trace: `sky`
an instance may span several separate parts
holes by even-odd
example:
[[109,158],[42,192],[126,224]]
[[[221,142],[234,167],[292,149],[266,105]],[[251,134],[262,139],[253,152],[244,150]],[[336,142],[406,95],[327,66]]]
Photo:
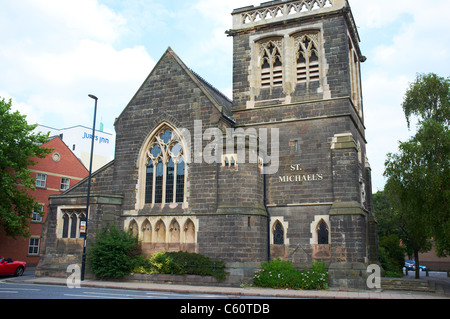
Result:
[[[95,94],[99,99],[98,122],[103,122],[106,132],[114,132],[114,121],[126,106],[166,50],[170,46],[188,66],[231,98],[232,86],[232,40],[224,32],[232,28],[231,10],[249,5],[259,5],[264,0],[126,0],[0,0],[0,97],[13,100],[13,108],[26,115],[29,123],[37,123],[56,128],[63,128],[79,125],[92,126],[94,101],[87,94]],[[372,169],[373,192],[384,189],[385,180],[382,175],[387,152],[397,152],[399,141],[405,141],[416,132],[413,126],[409,131],[401,106],[405,92],[418,73],[435,73],[444,77],[450,76],[450,1],[446,0],[349,0],[361,39],[361,49],[367,60],[362,66],[362,82],[368,158]]]

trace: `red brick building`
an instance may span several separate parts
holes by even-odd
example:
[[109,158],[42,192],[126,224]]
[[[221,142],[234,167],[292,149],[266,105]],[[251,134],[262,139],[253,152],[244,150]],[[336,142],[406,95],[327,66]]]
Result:
[[59,194],[64,191],[73,186],[83,179],[88,176],[88,170],[59,137],[55,137],[41,147],[53,149],[49,156],[43,159],[32,158],[32,160],[38,164],[28,168],[32,171],[32,176],[36,181],[36,190],[28,192],[36,198],[37,202],[43,205],[44,217],[41,217],[37,212],[33,212],[30,224],[30,238],[19,238],[16,240],[6,236],[4,232],[0,230],[0,255],[5,257],[23,261],[32,266],[39,262],[39,257],[41,238],[42,225],[47,217],[48,205],[48,199],[50,195]]

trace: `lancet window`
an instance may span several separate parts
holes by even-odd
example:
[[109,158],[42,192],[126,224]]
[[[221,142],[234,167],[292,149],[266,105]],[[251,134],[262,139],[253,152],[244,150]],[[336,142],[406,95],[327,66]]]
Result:
[[73,239],[82,238],[84,234],[80,232],[80,226],[82,222],[86,222],[86,217],[84,211],[78,210],[72,211],[65,211],[62,215],[62,231],[61,238],[71,238]]
[[147,157],[148,161],[146,169],[145,198],[145,204],[151,204],[180,203],[184,202],[185,178],[185,173],[186,169],[185,165],[183,149],[180,138],[174,131],[166,126],[158,131],[153,140],[150,144],[150,148],[147,153]]
[[297,71],[297,83],[309,83],[315,81],[319,81],[320,77],[319,40],[319,32],[312,32],[310,33],[303,33],[295,37],[295,47]]
[[274,227],[273,232],[273,244],[276,245],[284,245],[284,231],[283,227],[280,222],[277,222]]
[[360,68],[359,59],[355,49],[350,39],[349,41],[349,49],[350,77],[352,93],[352,100],[359,113],[360,116],[362,116],[361,102],[362,98],[361,96],[360,75]]
[[318,244],[321,245],[328,245],[329,243],[329,233],[328,228],[325,222],[322,220],[318,227],[317,232]]
[[269,40],[263,41],[259,43],[260,46],[259,57],[261,72],[261,88],[271,88],[275,86],[281,86],[283,83],[283,42],[282,38],[277,40]]

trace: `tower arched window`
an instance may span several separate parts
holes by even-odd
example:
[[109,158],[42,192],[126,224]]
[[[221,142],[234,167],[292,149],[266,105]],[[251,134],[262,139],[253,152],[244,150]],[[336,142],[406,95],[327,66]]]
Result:
[[319,44],[319,32],[309,32],[307,33],[303,33],[295,37],[295,48],[297,71],[297,83],[305,83],[309,84],[311,82],[320,80],[320,62],[319,55],[320,57]]
[[283,83],[283,39],[273,39],[259,42],[259,57],[261,72],[261,88],[271,88],[275,86],[281,86]]
[[145,204],[155,204],[178,203],[184,202],[185,178],[185,173],[186,169],[182,144],[180,138],[176,132],[167,126],[163,126],[155,135],[150,143],[150,148],[146,154],[147,157],[145,189]]

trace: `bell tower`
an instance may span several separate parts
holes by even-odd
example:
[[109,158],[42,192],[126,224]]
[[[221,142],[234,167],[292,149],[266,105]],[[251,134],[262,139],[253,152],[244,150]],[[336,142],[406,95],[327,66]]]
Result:
[[[233,10],[233,28],[226,33],[233,38],[233,115],[237,127],[250,128],[279,128],[280,142],[279,172],[267,176],[266,200],[271,219],[270,237],[272,258],[281,257],[298,264],[309,264],[315,260],[322,260],[341,269],[364,269],[365,265],[376,262],[376,225],[372,210],[371,172],[367,158],[360,69],[366,59],[361,53],[359,36],[348,0],[278,0],[263,3],[259,6],[249,6]],[[362,285],[364,278],[354,278],[350,280],[338,278],[336,283],[350,286]]]
[[227,32],[234,38],[234,110],[251,109],[271,105],[283,105],[301,102],[342,97],[350,97],[354,107],[362,119],[362,105],[359,63],[366,61],[358,46],[360,41],[351,10],[347,0],[317,0],[287,1],[279,0],[262,3],[259,7],[250,6],[233,10],[233,29]]

